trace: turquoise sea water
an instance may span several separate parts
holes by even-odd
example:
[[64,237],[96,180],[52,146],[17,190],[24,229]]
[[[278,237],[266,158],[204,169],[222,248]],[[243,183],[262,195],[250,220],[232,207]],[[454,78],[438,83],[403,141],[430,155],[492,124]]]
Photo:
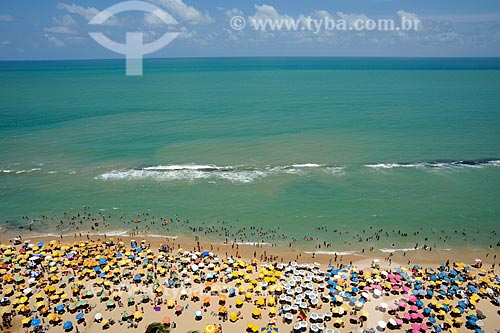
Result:
[[[307,235],[335,243],[343,240],[339,235],[316,230],[319,225],[357,232],[369,227],[410,231],[425,230],[420,236],[400,241],[412,244],[424,236],[439,237],[429,233],[430,228],[479,232],[466,240],[455,234],[447,243],[484,247],[499,241],[490,233],[500,226],[500,59],[255,58],[239,59],[186,59],[146,60],[143,77],[125,77],[124,61],[0,62],[0,223],[22,225],[21,217],[57,214],[90,206],[93,210],[131,217],[140,212],[190,218],[192,225],[216,224],[218,220],[227,220],[237,226],[278,226],[292,237],[300,239]],[[112,221],[117,229],[128,228],[117,219]]]

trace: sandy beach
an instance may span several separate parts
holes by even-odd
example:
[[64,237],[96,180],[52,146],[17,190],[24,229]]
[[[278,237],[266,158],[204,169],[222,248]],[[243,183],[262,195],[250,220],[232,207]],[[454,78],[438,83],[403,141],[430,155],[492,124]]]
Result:
[[[8,237],[2,240],[2,276],[3,318],[11,318],[11,327],[4,321],[3,331],[26,332],[39,331],[58,332],[71,325],[68,331],[96,332],[104,329],[115,333],[127,327],[142,333],[150,323],[165,321],[173,332],[204,331],[210,323],[224,332],[258,331],[272,322],[281,332],[309,331],[316,332],[353,332],[357,329],[389,331],[435,332],[434,324],[445,331],[470,332],[465,323],[479,310],[486,317],[478,321],[483,332],[495,332],[499,322],[498,307],[499,286],[498,269],[490,270],[497,251],[428,251],[384,252],[350,255],[295,252],[266,245],[212,244],[201,239],[146,237],[112,237],[101,235],[50,237],[25,237],[14,247]],[[471,267],[479,257],[483,260],[481,269]]]

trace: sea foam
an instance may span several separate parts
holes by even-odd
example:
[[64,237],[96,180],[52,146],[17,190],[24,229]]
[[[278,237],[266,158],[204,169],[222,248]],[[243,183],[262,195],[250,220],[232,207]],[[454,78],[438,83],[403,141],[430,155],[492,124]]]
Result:
[[190,164],[166,165],[153,166],[135,169],[121,170],[114,170],[102,174],[94,178],[102,180],[134,180],[149,179],[163,181],[188,180],[188,181],[205,180],[223,180],[235,183],[250,183],[263,178],[282,174],[316,172],[321,172],[331,174],[339,173],[344,168],[335,166],[325,166],[313,163],[305,163],[280,166],[265,166],[261,167],[247,166],[226,166]]

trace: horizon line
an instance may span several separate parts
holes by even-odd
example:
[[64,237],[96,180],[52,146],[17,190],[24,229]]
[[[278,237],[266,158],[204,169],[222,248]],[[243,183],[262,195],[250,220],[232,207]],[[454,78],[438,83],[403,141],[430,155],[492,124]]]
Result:
[[[293,56],[271,55],[266,55],[262,56],[203,56],[181,57],[183,56],[175,57],[154,57],[144,58],[143,61],[152,60],[160,60],[205,59],[256,59],[273,58],[282,59],[305,58],[350,58],[373,59],[500,59],[500,56],[323,56],[319,55],[313,56]],[[10,59],[0,59],[0,63],[5,62],[61,62],[65,61],[69,62],[74,61],[111,61],[116,60],[125,61],[125,58],[69,58],[67,59],[26,59],[22,60]]]

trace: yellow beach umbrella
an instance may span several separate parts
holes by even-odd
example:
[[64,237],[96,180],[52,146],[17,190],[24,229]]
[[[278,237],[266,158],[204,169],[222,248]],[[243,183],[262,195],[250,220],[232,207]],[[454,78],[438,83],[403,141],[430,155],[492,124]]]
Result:
[[273,307],[269,308],[269,313],[272,317],[273,316],[277,314],[277,310],[276,307]]
[[206,325],[204,329],[204,333],[214,333],[216,332],[216,328],[215,325],[211,324],[207,324],[209,325]]

